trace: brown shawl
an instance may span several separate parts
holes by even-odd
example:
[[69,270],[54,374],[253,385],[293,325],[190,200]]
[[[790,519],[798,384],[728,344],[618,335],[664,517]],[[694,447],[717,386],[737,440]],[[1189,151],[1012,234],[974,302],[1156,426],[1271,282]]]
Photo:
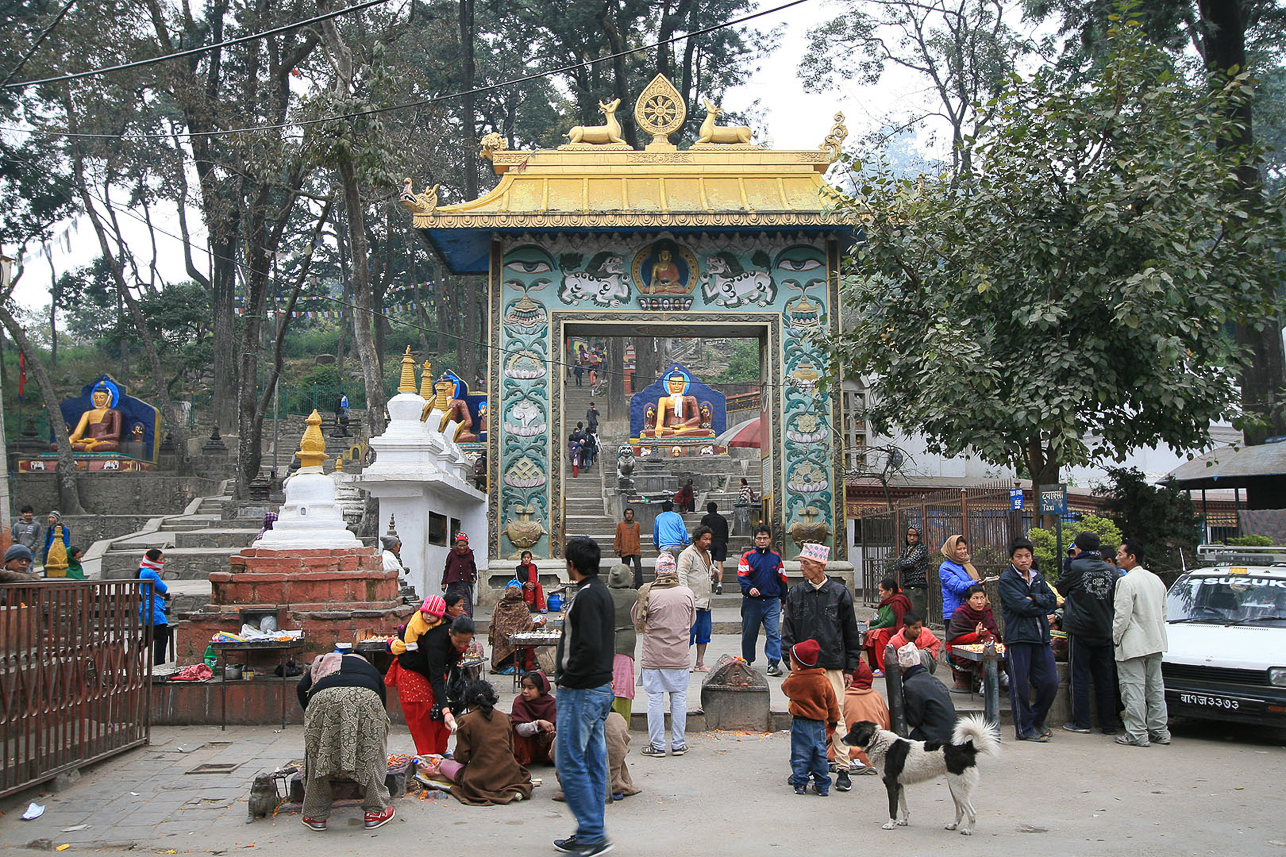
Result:
[[520,587],[515,586],[506,588],[504,595],[495,607],[488,631],[489,643],[493,651],[491,661],[492,669],[499,669],[512,658],[516,650],[509,640],[511,634],[532,631],[535,627]]
[[452,795],[466,805],[506,804],[516,799],[530,799],[533,788],[528,770],[515,760],[510,720],[502,711],[474,709],[461,717],[456,735],[455,760],[464,765],[451,789]]

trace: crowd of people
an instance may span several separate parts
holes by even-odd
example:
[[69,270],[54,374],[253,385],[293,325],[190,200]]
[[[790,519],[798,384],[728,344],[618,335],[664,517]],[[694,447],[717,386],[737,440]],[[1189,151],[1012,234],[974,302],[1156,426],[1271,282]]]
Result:
[[[6,571],[22,574],[22,579],[8,574],[2,582],[20,582],[37,579],[40,575],[37,566],[43,567],[45,575],[52,575],[57,567],[57,576],[72,579],[86,579],[82,564],[83,550],[72,543],[72,533],[59,511],[51,510],[46,517],[46,524],[42,525],[36,518],[32,505],[24,505],[20,510],[19,517],[12,525],[10,533],[11,541],[4,560]],[[51,555],[57,558],[57,562],[50,564]],[[20,561],[25,561],[25,567],[18,568]]]

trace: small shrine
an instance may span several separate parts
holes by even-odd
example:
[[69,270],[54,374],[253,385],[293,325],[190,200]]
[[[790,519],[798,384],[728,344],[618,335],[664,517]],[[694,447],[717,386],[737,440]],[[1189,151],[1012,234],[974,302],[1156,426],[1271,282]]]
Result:
[[[620,99],[600,103],[604,124],[572,127],[558,149],[511,152],[498,132],[483,137],[480,154],[501,178],[495,188],[477,199],[441,205],[436,185],[417,193],[407,178],[400,200],[413,216],[413,228],[453,274],[487,274],[489,307],[488,411],[473,434],[486,440],[490,556],[511,557],[528,548],[537,561],[561,558],[567,531],[563,486],[572,473],[563,449],[569,430],[564,412],[566,343],[595,336],[709,336],[758,340],[763,355],[761,463],[765,509],[785,559],[797,557],[799,545],[785,534],[807,530],[832,548],[835,569],[847,560],[842,509],[842,404],[835,387],[819,381],[832,371],[826,337],[841,331],[838,271],[855,225],[833,211],[838,192],[824,180],[847,133],[840,113],[817,149],[778,152],[756,144],[750,127],[718,125],[721,108],[708,100],[695,142],[683,150],[671,139],[688,122],[686,99],[664,75],[657,75],[638,96],[632,112],[645,146],[638,150],[623,139],[615,112],[624,108]],[[682,367],[631,402],[631,444],[643,458],[715,455],[724,416],[711,391]]]
[[328,652],[337,641],[349,642],[392,633],[414,610],[400,600],[398,572],[385,571],[379,549],[364,546],[346,526],[336,498],[335,477],[322,472],[326,456],[320,416],[315,409],[306,421],[307,428],[296,456],[302,466],[284,483],[285,499],[274,527],[229,561],[229,570],[210,573],[211,599],[203,608],[185,615],[187,630],[184,638],[198,654],[217,632],[238,633],[246,623],[258,628],[267,616],[280,631],[304,630],[309,652]]
[[[136,472],[155,469],[158,454],[160,418],[158,410],[149,403],[128,395],[127,389],[105,373],[81,389],[81,394],[60,404],[61,417],[66,424],[77,470],[93,472]],[[18,459],[18,471],[22,473],[54,472],[58,465],[57,446],[51,435],[48,451]]]
[[675,364],[656,381],[630,397],[631,443],[638,458],[726,455],[727,448],[716,445],[715,440],[726,428],[726,398],[724,394],[701,382],[680,364]]

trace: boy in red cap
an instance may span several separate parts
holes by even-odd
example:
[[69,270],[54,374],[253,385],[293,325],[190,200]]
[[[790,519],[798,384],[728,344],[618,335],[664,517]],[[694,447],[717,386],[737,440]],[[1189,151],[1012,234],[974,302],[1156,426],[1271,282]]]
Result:
[[820,796],[828,796],[831,783],[827,758],[828,728],[834,730],[840,715],[837,698],[824,669],[819,668],[820,646],[816,640],[808,639],[795,644],[790,650],[792,667],[790,676],[783,681],[782,690],[790,700],[789,710],[792,715],[791,740],[791,762],[792,774],[788,781],[793,786],[797,795],[806,794],[810,772],[813,778],[813,791]]

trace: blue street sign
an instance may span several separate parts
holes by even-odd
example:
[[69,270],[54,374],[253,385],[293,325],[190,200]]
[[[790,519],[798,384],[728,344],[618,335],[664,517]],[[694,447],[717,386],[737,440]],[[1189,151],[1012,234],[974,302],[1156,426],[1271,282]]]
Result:
[[1010,509],[1020,511],[1024,509],[1024,494],[1023,489],[1019,488],[1010,489]]
[[1067,493],[1065,484],[1040,486],[1040,510],[1042,515],[1065,515],[1067,511]]

